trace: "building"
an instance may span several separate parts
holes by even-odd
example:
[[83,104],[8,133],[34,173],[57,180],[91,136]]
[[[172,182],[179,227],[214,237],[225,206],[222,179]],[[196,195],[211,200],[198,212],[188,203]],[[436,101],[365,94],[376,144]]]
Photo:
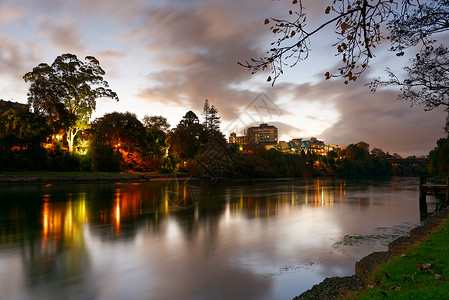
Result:
[[248,142],[248,137],[246,136],[237,136],[235,132],[230,133],[229,142],[231,144],[235,144],[246,145]]
[[321,141],[314,137],[311,137],[310,140],[303,141],[308,143],[308,151],[312,152],[316,154],[325,155],[325,145],[323,141]]
[[277,145],[278,141],[278,128],[274,126],[265,123],[261,124],[257,127],[252,127],[248,128],[247,132],[248,142],[263,145]]
[[274,147],[275,150],[282,152],[289,152],[291,151],[290,144],[287,142],[283,141],[279,141],[279,143],[275,146]]

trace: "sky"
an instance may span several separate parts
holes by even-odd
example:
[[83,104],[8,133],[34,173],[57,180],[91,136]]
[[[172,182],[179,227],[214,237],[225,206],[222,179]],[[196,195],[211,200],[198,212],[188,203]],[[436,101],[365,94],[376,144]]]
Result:
[[[244,128],[264,123],[277,126],[281,140],[316,137],[326,143],[344,146],[361,141],[367,142],[371,147],[402,155],[427,155],[435,146],[438,139],[444,136],[445,113],[443,109],[424,112],[422,107],[411,107],[409,102],[397,100],[399,89],[382,89],[373,94],[366,85],[373,77],[386,76],[384,70],[388,66],[399,72],[407,63],[407,57],[399,58],[380,47],[369,69],[354,83],[345,86],[340,79],[323,80],[327,71],[335,72],[339,62],[332,47],[333,42],[332,27],[312,37],[310,57],[293,68],[287,67],[274,86],[266,82],[269,71],[253,74],[237,63],[263,56],[275,38],[264,23],[265,18],[285,16],[294,6],[291,1],[251,0],[185,0],[181,1],[123,0],[0,0],[0,99],[26,103],[29,84],[24,82],[23,75],[42,62],[51,64],[58,55],[71,52],[83,60],[85,56],[96,56],[106,73],[104,78],[121,99],[117,102],[109,99],[99,99],[92,119],[114,111],[135,113],[140,120],[146,115],[163,115],[174,128],[188,110],[193,110],[200,118],[205,99],[217,108],[222,121],[221,129],[227,138],[231,132],[243,133]],[[320,1],[304,0],[311,28],[319,23],[324,15],[325,3]]]

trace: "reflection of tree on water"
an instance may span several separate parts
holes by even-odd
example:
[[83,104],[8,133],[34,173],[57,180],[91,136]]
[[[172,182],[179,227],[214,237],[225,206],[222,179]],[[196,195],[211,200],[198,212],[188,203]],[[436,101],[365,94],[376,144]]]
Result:
[[[83,228],[86,218],[85,193],[73,198],[73,194],[66,195],[66,201],[59,202],[57,198],[53,201],[50,188],[43,188],[41,190],[27,189],[13,201],[2,202],[0,217],[0,227],[2,239],[1,244],[10,246],[21,250],[26,290],[30,297],[43,298],[51,298],[77,295],[80,291],[84,295],[94,296],[93,287],[85,280],[90,265],[84,239]],[[59,286],[62,282],[79,283],[76,287],[79,291],[74,290],[75,285],[71,284],[62,290]]]
[[59,282],[77,282],[80,284],[76,288],[85,295],[93,293],[93,287],[89,285],[86,279],[90,264],[86,247],[83,228],[87,218],[85,200],[77,199],[75,201],[59,202],[44,202],[42,210],[42,238],[35,242],[35,247],[24,260],[24,265],[27,270],[27,283],[33,288],[39,289],[43,286],[47,287],[43,293],[48,295],[69,296],[72,292],[76,294],[78,292],[72,289],[76,287],[70,283],[71,288],[62,291],[58,289]]

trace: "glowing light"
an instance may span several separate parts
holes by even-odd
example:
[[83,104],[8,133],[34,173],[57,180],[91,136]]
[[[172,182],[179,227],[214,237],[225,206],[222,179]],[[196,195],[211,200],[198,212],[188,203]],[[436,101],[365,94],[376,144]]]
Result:
[[45,202],[44,204],[43,211],[43,237],[46,242],[48,238],[49,224],[49,211],[48,207],[49,203]]
[[115,225],[115,234],[118,235],[119,235],[120,231],[120,216],[121,218],[120,211],[120,198],[121,194],[119,189],[117,189],[116,205],[114,209]]

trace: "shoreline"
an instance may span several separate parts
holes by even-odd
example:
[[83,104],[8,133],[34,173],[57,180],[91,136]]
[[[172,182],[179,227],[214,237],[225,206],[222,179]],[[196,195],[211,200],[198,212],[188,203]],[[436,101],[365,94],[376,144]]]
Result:
[[38,184],[57,183],[89,183],[112,182],[135,181],[148,181],[158,179],[165,179],[169,180],[176,176],[179,178],[187,177],[186,174],[174,174],[152,173],[94,173],[96,172],[89,173],[82,173],[78,174],[71,172],[43,173],[33,172],[28,174],[6,174],[0,173],[0,184],[15,184],[34,183]]
[[388,251],[380,252],[374,252],[364,257],[355,263],[355,274],[350,276],[325,278],[321,283],[315,285],[298,296],[294,297],[293,300],[306,300],[310,299],[331,300],[335,300],[343,298],[355,293],[360,292],[368,288],[368,282],[369,278],[377,268],[389,263],[392,258],[401,254],[406,250],[416,247],[431,234],[447,222],[449,217],[449,206],[442,210],[434,213],[425,220],[423,225],[414,228],[410,231],[408,236],[402,236],[392,241],[388,244]]

